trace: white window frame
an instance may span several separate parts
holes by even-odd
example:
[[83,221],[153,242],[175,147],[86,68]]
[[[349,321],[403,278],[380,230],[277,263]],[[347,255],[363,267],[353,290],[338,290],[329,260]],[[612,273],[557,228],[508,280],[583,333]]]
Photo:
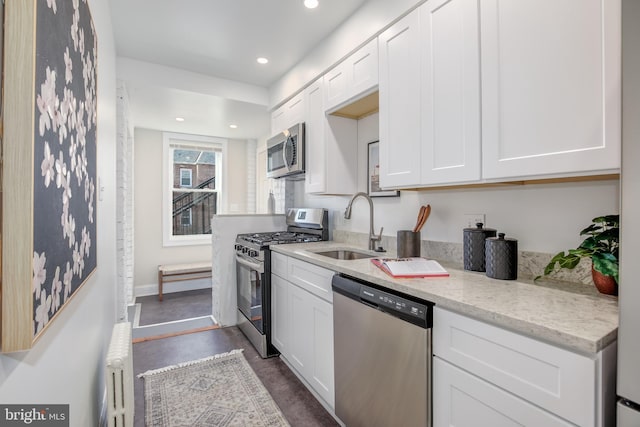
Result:
[[163,247],[178,246],[211,245],[211,234],[191,235],[173,235],[172,207],[173,177],[173,155],[174,147],[211,150],[216,150],[216,190],[218,191],[217,212],[219,214],[227,211],[227,171],[226,164],[227,158],[228,140],[223,138],[177,133],[163,132],[163,205],[162,209],[163,221]]

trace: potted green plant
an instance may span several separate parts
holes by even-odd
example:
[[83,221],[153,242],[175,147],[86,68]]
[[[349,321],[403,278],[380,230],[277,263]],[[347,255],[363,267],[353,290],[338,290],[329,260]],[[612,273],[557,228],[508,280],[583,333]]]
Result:
[[607,215],[594,218],[591,224],[580,232],[580,236],[587,236],[583,242],[575,249],[560,252],[554,256],[544,270],[544,275],[548,275],[560,268],[572,269],[576,267],[582,258],[590,258],[592,262],[592,275],[595,285],[601,293],[617,295],[619,263],[619,215]]

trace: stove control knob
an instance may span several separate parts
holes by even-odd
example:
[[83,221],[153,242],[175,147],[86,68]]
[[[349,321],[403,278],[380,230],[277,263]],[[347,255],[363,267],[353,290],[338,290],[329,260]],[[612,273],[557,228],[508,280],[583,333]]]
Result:
[[243,246],[239,244],[235,244],[234,249],[237,251],[241,251],[243,247],[241,247]]
[[256,257],[258,256],[258,252],[255,250],[249,250],[248,253],[249,256],[252,257]]

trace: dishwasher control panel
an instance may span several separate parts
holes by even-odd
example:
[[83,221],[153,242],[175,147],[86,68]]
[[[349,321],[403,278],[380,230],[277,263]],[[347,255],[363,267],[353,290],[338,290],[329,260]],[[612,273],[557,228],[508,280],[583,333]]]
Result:
[[433,323],[433,303],[408,295],[398,293],[393,290],[382,290],[376,285],[348,276],[340,274],[335,274],[332,279],[332,287],[333,291],[360,303],[423,328],[431,328]]
[[360,298],[364,301],[372,303],[380,307],[384,307],[406,315],[420,319],[426,319],[428,310],[427,306],[424,304],[418,303],[396,295],[385,292],[371,287],[361,286],[360,293]]

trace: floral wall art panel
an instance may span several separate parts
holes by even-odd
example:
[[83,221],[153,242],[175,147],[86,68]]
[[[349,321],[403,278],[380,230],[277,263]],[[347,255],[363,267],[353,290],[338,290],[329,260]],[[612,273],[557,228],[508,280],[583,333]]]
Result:
[[[16,110],[4,118],[6,132],[11,128],[11,140],[5,131],[6,148],[4,155],[3,188],[2,352],[28,349],[47,328],[96,268],[96,204],[97,40],[87,0],[12,0],[5,3],[6,23],[5,49],[14,69],[5,73],[5,108]],[[9,37],[32,41],[32,47],[26,45],[19,51],[10,48]],[[8,89],[15,82],[20,89],[11,89],[11,98]]]

